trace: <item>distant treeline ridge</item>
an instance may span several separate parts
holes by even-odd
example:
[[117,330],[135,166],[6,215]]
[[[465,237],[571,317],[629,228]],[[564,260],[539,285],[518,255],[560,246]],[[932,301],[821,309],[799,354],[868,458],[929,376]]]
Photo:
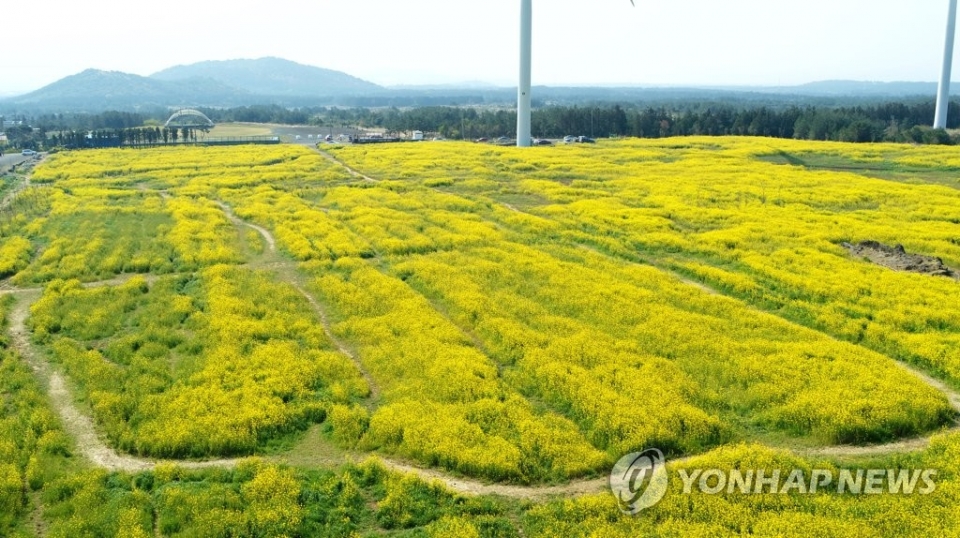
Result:
[[[883,141],[940,144],[960,143],[946,132],[928,127],[934,113],[934,102],[896,103],[848,107],[739,107],[722,103],[691,103],[669,107],[641,107],[624,105],[556,106],[539,108],[533,112],[532,129],[536,137],[555,138],[572,135],[654,138],[697,135],[720,136],[731,135],[859,142]],[[515,132],[516,114],[513,110],[440,106],[399,109],[337,108],[319,107],[288,109],[274,104],[223,109],[200,109],[216,123],[241,122],[320,126],[332,131],[355,127],[394,132],[422,131],[452,139],[509,136]],[[99,138],[148,143],[178,136],[160,128],[170,111],[158,110],[144,113],[110,111],[98,114],[53,114],[24,119],[33,129],[24,127],[8,129],[9,146],[17,147],[50,147],[58,145],[76,147],[91,130]],[[960,103],[950,103],[948,129],[960,127]],[[145,127],[150,133],[135,133]]]

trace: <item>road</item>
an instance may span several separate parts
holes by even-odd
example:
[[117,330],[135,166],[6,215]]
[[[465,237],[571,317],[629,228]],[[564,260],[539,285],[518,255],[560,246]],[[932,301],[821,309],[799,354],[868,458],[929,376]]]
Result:
[[3,157],[0,157],[0,171],[7,171],[11,167],[31,159],[35,158],[35,156],[23,156],[19,151],[15,152],[11,151],[10,153],[4,152]]

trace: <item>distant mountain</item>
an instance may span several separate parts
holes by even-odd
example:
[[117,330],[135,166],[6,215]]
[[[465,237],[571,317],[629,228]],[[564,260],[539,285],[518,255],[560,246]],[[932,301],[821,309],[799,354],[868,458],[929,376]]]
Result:
[[[262,58],[254,60],[209,61],[166,69],[149,77],[90,69],[63,79],[31,93],[0,99],[0,113],[75,112],[101,112],[107,110],[145,110],[176,107],[231,107],[260,104],[272,104],[287,107],[323,106],[396,107],[436,106],[513,106],[517,89],[474,82],[450,85],[397,86],[385,88],[338,71],[308,66],[277,58]],[[705,103],[779,107],[792,106],[848,106],[873,104],[893,100],[933,100],[937,84],[926,82],[902,82],[880,83],[836,80],[782,87],[732,86],[716,87],[583,87],[535,87],[533,91],[535,106],[617,103],[632,106],[673,106],[678,104]],[[960,84],[954,84],[954,90],[960,90]]]
[[387,86],[391,90],[399,90],[403,91],[410,90],[416,91],[447,90],[488,90],[503,89],[504,87],[493,84],[483,81],[464,81],[464,82],[440,84],[402,84]]
[[383,90],[380,86],[338,71],[309,66],[278,58],[269,57],[252,60],[207,61],[188,65],[176,66],[151,75],[152,79],[171,82],[201,78],[210,79],[257,95],[287,97],[332,97],[373,93]]
[[[841,97],[899,97],[932,96],[936,94],[937,88],[937,82],[881,82],[842,80],[826,80],[791,86],[726,86],[718,87],[708,86],[703,89],[710,89],[743,92],[752,92],[782,95],[786,94],[804,96]],[[952,83],[952,94],[960,94],[960,85]]]
[[263,58],[255,60],[210,61],[167,69],[148,77],[113,71],[88,70],[64,78],[34,92],[0,100],[0,108],[41,111],[96,112],[111,109],[147,109],[161,107],[194,106],[226,107],[259,104],[277,104],[285,106],[300,106],[333,104],[343,99],[375,95],[384,91],[381,87],[341,72],[303,65],[276,58]]
[[[815,82],[801,85],[789,89],[796,93],[827,95],[885,96],[915,96],[920,95],[931,96],[936,95],[938,83],[932,82],[872,82],[841,80]],[[960,90],[960,86],[952,82],[952,90]]]
[[76,111],[98,111],[111,108],[145,108],[183,105],[194,106],[209,106],[238,105],[250,100],[250,94],[213,80],[198,78],[168,82],[121,72],[89,69],[78,74],[69,76],[33,92],[1,101],[3,105],[47,109],[55,108]]

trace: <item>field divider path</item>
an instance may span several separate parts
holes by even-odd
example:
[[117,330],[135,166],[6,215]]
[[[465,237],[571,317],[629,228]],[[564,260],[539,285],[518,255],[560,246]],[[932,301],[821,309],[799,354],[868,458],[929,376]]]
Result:
[[[28,496],[31,509],[27,519],[28,527],[32,529],[38,538],[42,538],[48,535],[46,522],[43,518],[44,506],[41,492],[37,491],[31,491]],[[25,484],[25,490],[29,492],[28,484]]]
[[264,228],[255,224],[243,220],[236,216],[228,205],[221,201],[215,201],[216,204],[222,209],[229,220],[237,226],[243,226],[251,229],[257,231],[266,242],[269,250],[271,254],[276,254],[276,241],[270,232]]
[[329,161],[347,171],[353,177],[362,179],[365,181],[373,183],[379,183],[379,180],[366,175],[354,169],[341,160],[337,159],[337,157],[317,147],[312,147],[316,152]]
[[264,263],[271,267],[281,280],[295,288],[308,302],[320,320],[326,335],[340,353],[349,358],[358,370],[370,389],[368,401],[372,403],[378,401],[380,397],[379,387],[355,353],[335,335],[325,308],[320,303],[306,288],[302,281],[304,279],[297,272],[295,267],[281,258],[276,247],[276,241],[270,231],[262,227],[244,220],[236,216],[228,205],[221,201],[215,202],[222,209],[227,217],[237,226],[244,226],[257,231],[264,239],[268,246],[267,259]]
[[[190,273],[151,274],[135,273],[126,273],[110,279],[80,283],[83,289],[92,289],[102,287],[109,287],[122,285],[137,277],[141,277],[145,280],[147,284],[151,284],[162,278],[184,276]],[[22,295],[38,294],[43,292],[45,288],[39,287],[18,287],[9,285],[6,281],[2,284],[6,287],[0,287],[0,296],[9,295],[17,296]]]

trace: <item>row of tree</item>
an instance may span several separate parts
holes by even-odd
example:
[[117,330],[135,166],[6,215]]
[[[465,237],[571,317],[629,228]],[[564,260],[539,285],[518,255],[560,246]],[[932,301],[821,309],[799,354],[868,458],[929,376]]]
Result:
[[226,109],[208,108],[202,108],[198,109],[215,123],[237,122],[256,123],[269,123],[289,125],[302,125],[309,124],[316,114],[327,109],[321,107],[311,108],[287,108],[277,105],[257,105],[255,106],[246,106]]
[[[953,142],[947,133],[926,127],[934,112],[932,103],[892,103],[868,107],[830,108],[803,107],[773,108],[739,108],[717,105],[679,109],[660,108],[628,109],[619,105],[596,107],[548,107],[535,110],[532,119],[532,130],[535,136],[553,138],[569,135],[608,136],[630,136],[644,138],[657,138],[698,135],[719,136],[731,135],[859,142],[891,141],[946,144]],[[394,109],[371,110],[367,109],[331,110],[318,114],[317,121],[342,125],[356,125],[396,132],[418,130],[437,133],[449,138],[469,138],[509,136],[514,132],[516,121],[515,111],[499,109],[480,110],[451,107],[427,107],[406,110]],[[960,127],[960,103],[950,103],[950,128]]]
[[153,145],[198,142],[198,130],[186,127],[180,128],[142,127],[136,128],[102,129],[91,131],[60,131],[51,134],[47,140],[47,147],[61,147],[69,149],[112,147],[127,146],[148,146]]
[[74,131],[93,131],[103,129],[120,129],[140,127],[145,125],[156,126],[162,125],[169,113],[163,109],[158,109],[152,112],[135,112],[107,111],[97,114],[75,113],[42,114],[31,119],[31,125],[49,132]]
[[[925,102],[893,103],[853,107],[746,107],[727,103],[697,102],[645,108],[622,105],[541,107],[533,112],[532,129],[536,136],[554,138],[570,135],[585,135],[594,137],[625,136],[652,138],[698,135],[718,136],[727,135],[866,142],[887,141],[938,144],[958,143],[947,132],[926,127],[934,113],[934,103]],[[515,132],[516,112],[508,108],[470,108],[450,106],[436,106],[405,109],[333,108],[320,107],[289,109],[275,105],[201,110],[215,122],[240,122],[312,125],[344,129],[354,127],[399,132],[419,130],[450,138],[471,139],[486,137],[510,136]],[[108,112],[97,114],[47,115],[29,119],[30,124],[7,129],[8,145],[18,148],[66,147],[73,148],[113,145],[146,145],[197,140],[196,131],[161,127],[165,110],[146,113]],[[949,128],[960,127],[960,103],[950,103]]]

